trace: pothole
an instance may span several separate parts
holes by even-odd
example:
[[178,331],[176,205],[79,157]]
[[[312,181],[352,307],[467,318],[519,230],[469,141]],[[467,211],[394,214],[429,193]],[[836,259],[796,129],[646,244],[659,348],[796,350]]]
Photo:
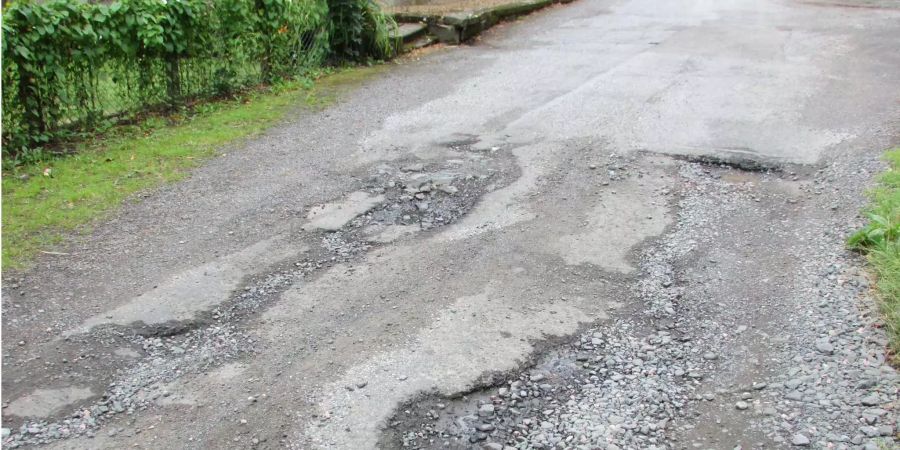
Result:
[[164,386],[185,374],[207,371],[255,351],[257,344],[242,328],[246,320],[264,310],[288,287],[308,280],[332,266],[360,258],[372,249],[398,239],[407,239],[421,233],[428,233],[455,222],[469,211],[484,193],[503,186],[519,175],[510,153],[497,150],[487,153],[473,151],[449,160],[407,160],[372,168],[354,193],[343,203],[339,201],[314,213],[306,212],[305,221],[314,225],[281,238],[295,240],[293,248],[306,248],[300,259],[288,259],[271,266],[262,273],[245,278],[226,300],[210,310],[196,312],[192,319],[168,321],[150,324],[133,323],[129,326],[104,324],[87,333],[70,336],[66,340],[79,341],[89,336],[114,337],[121,344],[123,340],[142,352],[136,364],[120,371],[116,379],[94,403],[75,410],[63,419],[26,420],[4,437],[4,446],[10,448],[81,435],[91,436],[105,423],[122,414],[132,414],[164,402],[168,394]]

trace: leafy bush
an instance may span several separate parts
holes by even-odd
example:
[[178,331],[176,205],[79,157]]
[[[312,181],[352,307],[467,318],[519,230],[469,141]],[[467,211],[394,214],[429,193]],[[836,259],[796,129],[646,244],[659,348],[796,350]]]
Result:
[[397,25],[391,17],[383,13],[376,3],[372,0],[328,0],[329,10],[329,17],[332,28],[331,33],[331,45],[332,53],[336,58],[354,61],[359,61],[367,57],[386,58],[391,56],[397,47],[397,43],[391,41],[389,30]]
[[897,241],[900,234],[900,217],[888,217],[873,213],[868,214],[869,223],[862,229],[853,234],[848,240],[848,245],[852,248],[864,250],[882,248],[893,241]]
[[177,107],[189,99],[226,95],[250,86],[293,78],[337,55],[334,59],[382,58],[390,54],[387,30],[392,23],[371,0],[120,0],[109,3],[88,3],[82,0],[49,0],[36,2],[20,1],[7,6],[3,13],[2,87],[4,163],[18,163],[41,157],[45,144],[77,132],[91,132],[105,120],[149,109]]
[[885,157],[890,163],[890,169],[879,177],[879,186],[870,192],[871,204],[866,212],[869,222],[865,227],[852,235],[848,240],[848,245],[852,248],[863,251],[867,251],[884,247],[891,243],[900,241],[900,148],[887,152]]

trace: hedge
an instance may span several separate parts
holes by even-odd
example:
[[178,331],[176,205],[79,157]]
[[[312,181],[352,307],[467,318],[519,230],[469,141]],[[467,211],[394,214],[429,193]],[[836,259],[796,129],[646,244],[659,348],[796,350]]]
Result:
[[4,157],[25,152],[78,130],[89,130],[99,121],[127,113],[182,104],[185,100],[225,95],[246,87],[291,78],[332,58],[356,59],[385,56],[389,51],[386,34],[390,22],[370,0],[121,0],[108,3],[62,0],[15,2],[3,10],[2,93]]

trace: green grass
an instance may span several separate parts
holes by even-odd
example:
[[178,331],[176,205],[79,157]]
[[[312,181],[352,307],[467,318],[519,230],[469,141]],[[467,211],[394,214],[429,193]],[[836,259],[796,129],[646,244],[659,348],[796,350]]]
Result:
[[889,163],[889,170],[879,176],[877,187],[870,192],[871,203],[866,211],[870,221],[865,228],[852,236],[849,241],[850,246],[866,252],[868,260],[877,278],[876,285],[880,309],[885,319],[885,325],[890,335],[892,356],[895,363],[900,363],[900,147],[887,152],[885,158]]
[[78,144],[76,154],[4,170],[2,181],[2,268],[26,269],[40,251],[51,251],[63,245],[75,234],[89,232],[93,223],[106,217],[132,195],[184,177],[205,160],[216,155],[218,149],[227,144],[256,135],[282,120],[286,113],[300,106],[321,107],[333,101],[340,92],[355,85],[380,70],[380,66],[343,69],[323,76],[312,85],[296,82],[265,92],[256,92],[239,101],[212,102],[198,106],[188,116],[148,117],[138,125],[117,127],[103,135]]

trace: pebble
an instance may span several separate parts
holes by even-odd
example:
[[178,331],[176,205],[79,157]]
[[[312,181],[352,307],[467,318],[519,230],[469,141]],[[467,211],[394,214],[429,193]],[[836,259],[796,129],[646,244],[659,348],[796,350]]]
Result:
[[489,404],[485,404],[480,407],[478,411],[479,415],[490,415],[494,413],[495,409],[494,405]]
[[806,446],[810,445],[810,440],[805,435],[801,434],[795,434],[792,438],[791,443],[795,446]]
[[816,349],[820,352],[824,354],[830,355],[834,353],[834,348],[832,344],[828,342],[818,342],[816,345]]
[[865,406],[876,406],[880,404],[880,399],[878,395],[873,393],[873,394],[868,395],[860,399],[861,404]]

